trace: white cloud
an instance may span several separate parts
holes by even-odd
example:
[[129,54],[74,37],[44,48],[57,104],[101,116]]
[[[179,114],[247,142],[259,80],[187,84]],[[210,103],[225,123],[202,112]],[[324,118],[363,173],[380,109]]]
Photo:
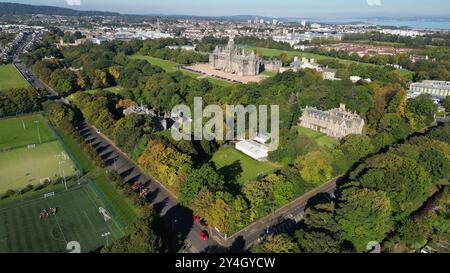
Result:
[[80,6],[81,4],[81,0],[66,0],[67,4],[71,6]]
[[381,0],[367,0],[367,4],[370,6],[380,6],[382,5]]

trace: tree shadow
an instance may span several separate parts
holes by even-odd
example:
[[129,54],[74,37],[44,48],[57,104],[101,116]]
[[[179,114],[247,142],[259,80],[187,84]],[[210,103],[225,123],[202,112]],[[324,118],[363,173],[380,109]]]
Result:
[[[170,208],[164,215],[160,217],[163,222],[161,226],[161,229],[163,225],[166,229],[162,231],[163,241],[165,241],[165,245],[168,246],[169,252],[176,252],[182,247],[183,243],[186,239],[194,224],[191,210],[178,204]],[[165,202],[163,207],[160,203],[167,201],[167,197],[165,200],[159,203],[154,205],[155,209],[161,211],[166,204]]]
[[332,202],[332,196],[328,193],[319,193],[314,196],[308,199],[307,204],[306,202],[305,210],[308,208],[310,208],[320,204],[324,204],[327,203]]
[[236,160],[236,161],[229,165],[223,167],[218,170],[219,172],[224,178],[226,182],[225,186],[226,190],[230,192],[231,194],[235,194],[239,193],[240,189],[240,185],[238,181],[238,180],[241,176],[243,171],[241,162],[240,160]]
[[229,248],[229,252],[232,253],[242,253],[247,252],[246,247],[246,243],[245,239],[241,236],[240,236],[238,237],[237,237]]

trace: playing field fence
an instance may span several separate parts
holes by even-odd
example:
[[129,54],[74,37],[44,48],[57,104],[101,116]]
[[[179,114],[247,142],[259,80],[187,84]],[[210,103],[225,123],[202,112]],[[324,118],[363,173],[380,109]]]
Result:
[[126,226],[123,222],[115,213],[111,205],[110,205],[102,191],[100,190],[94,182],[90,181],[90,183],[88,183],[88,185],[93,191],[96,195],[101,201],[106,208],[106,209],[111,215],[111,216],[115,222],[116,223],[117,223],[119,227],[122,231],[124,230]]
[[65,143],[64,141],[59,134],[58,134],[53,126],[47,122],[48,123],[46,123],[48,127],[52,132],[56,139],[60,142],[63,147],[65,151],[68,155],[69,157],[75,165],[77,170],[80,172],[80,176],[82,176],[84,175],[84,171],[81,164],[72,153],[70,149]]
[[[66,191],[65,187],[61,186],[62,187],[56,187],[44,192],[25,194],[27,195],[20,195],[20,197],[18,197],[12,200],[4,200],[0,201],[0,206],[5,208],[1,209],[0,207],[0,211],[16,206],[14,205],[20,206],[26,203],[47,198],[45,195],[52,192],[56,195],[60,193],[66,192]],[[74,182],[72,183],[68,183],[67,185],[68,191],[73,190],[75,190],[81,188],[85,186],[83,183],[78,182]]]
[[[22,145],[12,146],[5,148],[0,149],[0,152],[4,152],[11,151],[17,149],[26,148],[31,144],[24,144]],[[48,143],[54,142],[58,139],[54,138],[56,139],[52,139],[46,140],[41,142],[40,145]]]

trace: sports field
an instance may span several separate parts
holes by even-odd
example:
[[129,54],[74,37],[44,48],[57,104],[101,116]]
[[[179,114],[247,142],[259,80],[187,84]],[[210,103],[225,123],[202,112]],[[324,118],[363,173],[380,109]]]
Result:
[[[106,207],[98,198],[88,184],[68,191],[57,193],[52,197],[45,198],[41,196],[33,200],[9,203],[0,203],[0,253],[39,253],[70,252],[67,248],[68,242],[75,241],[80,244],[82,253],[93,251],[106,244],[108,239],[109,243],[123,235],[118,225],[114,221],[114,217],[105,222],[104,216],[99,212],[99,207]],[[42,210],[56,207],[57,211],[55,215],[40,217]],[[107,211],[108,216],[113,216],[111,212]]]
[[5,90],[13,88],[20,88],[27,87],[30,85],[29,84],[15,67],[15,66],[11,64],[6,64],[8,65],[0,65],[0,90]]
[[8,190],[19,190],[30,184],[36,185],[48,178],[52,180],[57,177],[67,176],[66,177],[75,175],[77,171],[73,162],[48,126],[44,118],[40,115],[31,115],[27,116],[0,120],[0,194]]
[[29,115],[25,116],[17,117],[5,119],[0,119],[0,151],[14,148],[26,146],[33,143],[39,143],[39,136],[41,139],[42,143],[50,141],[55,140],[55,136],[53,134],[48,128],[46,120],[40,115]]

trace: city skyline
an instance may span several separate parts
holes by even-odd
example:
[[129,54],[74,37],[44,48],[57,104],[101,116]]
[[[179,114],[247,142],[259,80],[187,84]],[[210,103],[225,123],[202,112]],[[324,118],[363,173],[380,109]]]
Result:
[[[230,0],[226,2],[213,0],[170,0],[154,2],[149,2],[138,0],[130,0],[126,1],[118,0],[25,0],[9,0],[8,2],[37,5],[46,5],[63,7],[81,10],[93,10],[117,12],[125,14],[156,14],[179,15],[210,16],[255,15],[271,17],[330,17],[334,18],[345,17],[376,16],[437,16],[450,15],[450,2],[444,3],[439,0],[420,1],[416,0],[393,0],[389,1],[383,0],[324,0],[313,3],[303,0],[280,0],[275,2],[268,0]],[[416,11],[420,10],[420,14]]]

